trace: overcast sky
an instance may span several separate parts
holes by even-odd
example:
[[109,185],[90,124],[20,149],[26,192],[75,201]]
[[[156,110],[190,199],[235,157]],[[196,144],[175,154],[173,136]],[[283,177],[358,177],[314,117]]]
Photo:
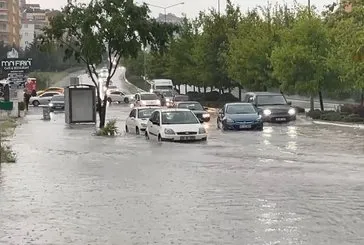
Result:
[[[159,0],[145,0],[144,2],[151,4],[158,5],[164,7],[168,6],[184,1],[184,5],[180,5],[169,9],[168,11],[177,15],[181,15],[182,13],[186,13],[188,17],[193,17],[198,15],[199,11],[205,10],[209,8],[217,8],[218,0]],[[68,0],[27,0],[28,3],[40,3],[42,8],[56,9],[60,9]],[[253,8],[258,5],[265,5],[268,1],[264,0],[232,0],[233,3],[238,5],[244,10]],[[311,0],[311,4],[316,6],[320,9],[323,9],[323,6],[337,0]],[[159,12],[160,14],[164,10],[153,7],[150,7],[152,12],[153,16],[157,16]],[[276,2],[283,3],[285,2],[292,6],[294,0],[287,0],[285,1],[269,1],[275,3]],[[223,10],[227,0],[220,0],[221,9]],[[298,3],[307,4],[307,0],[297,0]],[[87,2],[87,0],[78,0],[81,2]],[[143,0],[139,0],[136,2],[143,2]]]

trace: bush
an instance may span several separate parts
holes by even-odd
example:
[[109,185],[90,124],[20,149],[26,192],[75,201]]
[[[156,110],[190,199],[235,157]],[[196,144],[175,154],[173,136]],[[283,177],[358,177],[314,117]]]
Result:
[[24,111],[25,109],[25,103],[23,102],[18,102],[18,108],[20,111]]
[[207,101],[218,101],[220,97],[220,93],[216,91],[212,91],[207,93],[206,93],[204,97],[204,100]]
[[349,114],[356,114],[360,116],[360,117],[364,117],[364,106],[359,105],[355,104],[345,104],[341,106],[341,112]]
[[204,95],[203,93],[193,92],[187,92],[187,94],[186,94],[189,98],[189,100],[194,101],[199,101],[204,100]]
[[7,163],[15,163],[16,161],[16,154],[12,151],[10,147],[1,143],[0,144],[0,163],[4,162]]
[[97,136],[116,136],[118,133],[118,129],[116,125],[116,120],[114,119],[106,123],[105,127],[101,129],[97,132]]
[[327,111],[313,110],[315,111],[311,111],[306,114],[309,118],[310,117],[315,120],[335,121],[340,122],[345,122],[360,123],[364,123],[364,117],[359,116],[361,115],[345,112]]
[[223,93],[225,94],[221,94],[218,99],[218,101],[229,102],[239,102],[240,100],[230,93]]

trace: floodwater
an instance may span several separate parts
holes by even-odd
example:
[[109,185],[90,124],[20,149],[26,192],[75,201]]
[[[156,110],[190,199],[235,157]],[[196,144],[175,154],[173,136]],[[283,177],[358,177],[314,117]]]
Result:
[[109,117],[118,119],[121,135],[115,138],[101,138],[93,136],[94,128],[82,126],[70,128],[64,125],[64,114],[53,115],[52,121],[41,121],[40,110],[33,110],[24,123],[17,128],[13,144],[18,156],[17,164],[3,164],[0,170],[0,244],[50,244],[54,245],[75,244],[79,245],[92,244],[138,245],[151,244],[213,245],[284,244],[331,245],[364,244],[364,130],[314,125],[302,118],[288,125],[266,125],[264,132],[221,132],[216,129],[216,119],[207,125],[210,135],[207,143],[186,144],[149,142],[140,136],[125,135],[123,123],[130,110],[126,105],[111,105],[109,109]]

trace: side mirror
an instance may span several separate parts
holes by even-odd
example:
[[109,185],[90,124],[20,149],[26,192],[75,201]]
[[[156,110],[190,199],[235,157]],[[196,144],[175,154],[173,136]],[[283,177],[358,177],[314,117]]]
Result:
[[160,123],[155,121],[151,122],[155,125],[160,125]]
[[290,101],[287,102],[288,105],[292,105],[292,102]]

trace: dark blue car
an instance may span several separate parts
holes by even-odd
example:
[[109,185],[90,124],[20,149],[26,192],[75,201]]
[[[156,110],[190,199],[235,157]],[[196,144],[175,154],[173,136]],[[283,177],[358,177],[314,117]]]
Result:
[[259,130],[263,130],[263,121],[261,116],[255,106],[250,103],[227,103],[219,112],[218,116],[217,121],[218,128],[225,130],[239,130],[248,129]]

